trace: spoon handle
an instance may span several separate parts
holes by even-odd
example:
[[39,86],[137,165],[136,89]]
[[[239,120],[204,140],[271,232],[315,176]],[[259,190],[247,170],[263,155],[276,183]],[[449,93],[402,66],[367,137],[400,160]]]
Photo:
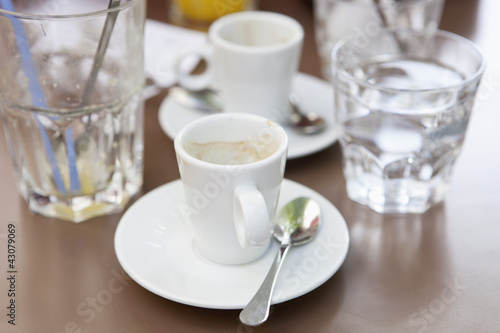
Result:
[[239,318],[242,323],[249,326],[258,326],[268,319],[271,302],[273,292],[277,278],[283,262],[290,248],[291,244],[289,243],[282,243],[274,261],[265,279],[259,289],[251,300],[241,312]]

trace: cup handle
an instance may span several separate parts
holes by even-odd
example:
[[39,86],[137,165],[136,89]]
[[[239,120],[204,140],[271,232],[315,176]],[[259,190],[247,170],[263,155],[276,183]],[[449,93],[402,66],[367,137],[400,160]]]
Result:
[[[209,87],[214,78],[213,71],[212,60],[212,52],[210,48],[203,49],[188,49],[181,53],[177,58],[174,65],[175,70],[178,82],[179,85],[185,88],[190,90],[197,91],[202,90]],[[205,70],[203,73],[196,75],[192,75],[184,70],[183,71],[182,64],[182,60],[191,55],[197,55],[204,59],[207,65]]]
[[243,248],[251,248],[266,245],[271,235],[271,229],[267,206],[261,192],[254,185],[240,185],[234,190],[233,211],[233,215],[238,241]]

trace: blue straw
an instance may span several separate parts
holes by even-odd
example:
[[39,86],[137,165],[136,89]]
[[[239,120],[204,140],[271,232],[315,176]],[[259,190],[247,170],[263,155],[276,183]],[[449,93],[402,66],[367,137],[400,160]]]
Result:
[[[28,85],[32,98],[32,102],[35,107],[40,108],[47,109],[44,95],[38,79],[36,68],[33,62],[26,37],[23,25],[18,19],[10,15],[6,15],[11,21],[16,37],[16,41],[23,69],[28,80]],[[59,191],[64,194],[67,192],[59,170],[57,160],[51,145],[50,139],[43,125],[40,121],[37,114],[34,115],[41,132],[43,142],[46,149],[56,185]],[[80,185],[76,163],[76,155],[72,129],[71,127],[66,130],[65,136],[67,151],[69,167],[70,188],[71,192],[80,190]],[[7,11],[16,12],[11,0],[0,0],[0,5]]]

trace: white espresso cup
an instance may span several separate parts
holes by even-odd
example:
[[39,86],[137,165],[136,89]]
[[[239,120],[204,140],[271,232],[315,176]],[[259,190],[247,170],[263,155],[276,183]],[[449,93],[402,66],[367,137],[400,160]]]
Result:
[[[220,18],[211,25],[208,32],[209,45],[206,49],[188,50],[178,58],[176,68],[178,81],[181,86],[191,90],[200,90],[214,85],[220,91],[224,112],[240,112],[260,115],[269,119],[284,123],[288,117],[289,109],[288,105],[292,79],[297,71],[301,54],[304,35],[303,28],[297,21],[290,17],[276,13],[257,11],[246,11],[227,15]],[[207,68],[201,75],[193,75],[183,70],[182,62],[185,58],[193,54],[201,56],[207,63]]]
[[287,136],[283,128],[276,123],[259,116],[240,113],[222,113],[201,118],[185,126],[176,136],[174,145],[187,206],[187,216],[192,227],[195,244],[200,254],[212,261],[223,264],[244,264],[255,260],[265,253],[270,242],[272,227],[285,168],[288,143]]

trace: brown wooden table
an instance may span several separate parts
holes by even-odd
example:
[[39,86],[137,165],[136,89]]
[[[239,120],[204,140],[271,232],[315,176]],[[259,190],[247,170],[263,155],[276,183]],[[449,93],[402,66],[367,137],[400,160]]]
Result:
[[[304,184],[322,194],[338,208],[347,221],[351,238],[350,250],[341,269],[325,284],[303,297],[274,306],[270,320],[259,328],[246,328],[237,321],[238,311],[203,309],[176,303],[148,292],[125,275],[115,256],[113,238],[121,214],[98,218],[78,225],[32,215],[17,193],[2,128],[0,139],[0,332],[302,332],[500,332],[500,130],[500,41],[500,0],[447,0],[441,27],[470,38],[482,48],[488,58],[488,64],[462,155],[457,164],[448,200],[422,215],[382,216],[347,199],[341,168],[341,157],[338,144],[313,155],[288,162],[286,177]],[[172,142],[162,131],[157,120],[158,108],[166,92],[146,102],[144,193],[179,177]],[[319,76],[320,72],[313,34],[312,3],[304,0],[261,0],[260,9],[282,12],[299,20],[305,28],[306,36],[300,71]],[[7,223],[14,223],[17,229],[16,326],[8,325],[9,287],[7,268]],[[149,0],[147,17],[167,21],[166,0]],[[76,311],[94,309],[83,316]]]

